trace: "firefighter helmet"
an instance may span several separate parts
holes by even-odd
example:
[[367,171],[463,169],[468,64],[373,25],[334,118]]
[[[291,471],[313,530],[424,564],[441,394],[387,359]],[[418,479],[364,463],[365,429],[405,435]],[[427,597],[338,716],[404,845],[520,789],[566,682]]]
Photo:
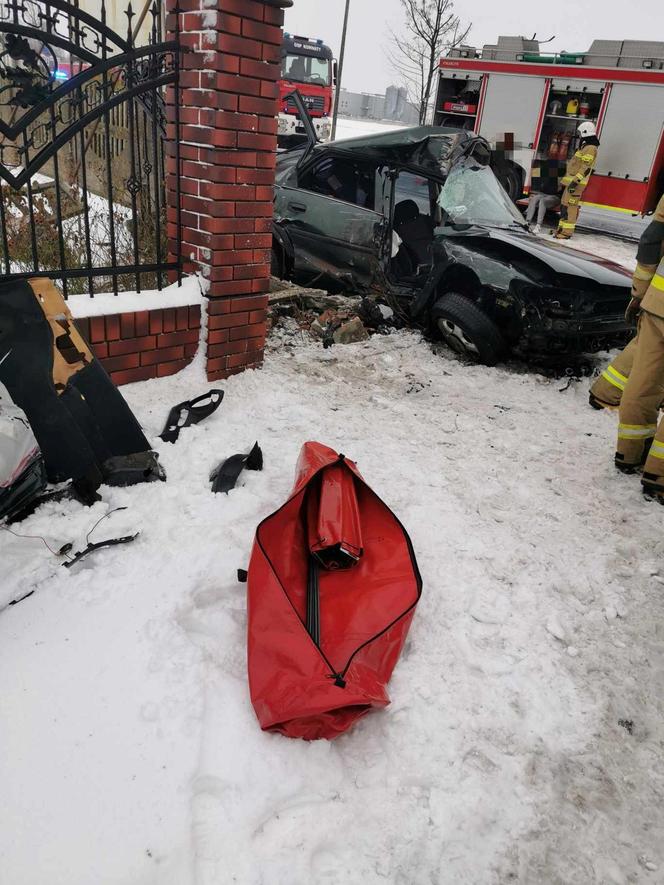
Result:
[[596,127],[594,123],[588,121],[580,124],[577,130],[579,136],[584,139],[589,138],[596,135]]

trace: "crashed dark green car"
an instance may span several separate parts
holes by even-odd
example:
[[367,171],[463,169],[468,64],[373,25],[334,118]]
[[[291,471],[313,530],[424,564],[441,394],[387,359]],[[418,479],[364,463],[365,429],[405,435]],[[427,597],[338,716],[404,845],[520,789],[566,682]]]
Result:
[[273,232],[273,273],[280,277],[330,290],[379,295],[398,302],[413,323],[443,338],[457,352],[490,366],[512,354],[545,362],[623,345],[633,333],[623,317],[631,286],[630,275],[619,265],[533,236],[491,170],[491,152],[485,140],[465,130],[434,127],[419,127],[324,144],[316,143],[312,130],[308,144],[278,157]]

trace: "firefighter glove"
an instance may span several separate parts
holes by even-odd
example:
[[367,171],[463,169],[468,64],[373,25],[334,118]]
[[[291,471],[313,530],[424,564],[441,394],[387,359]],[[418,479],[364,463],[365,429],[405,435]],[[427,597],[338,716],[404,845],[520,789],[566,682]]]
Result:
[[625,320],[631,324],[635,324],[641,309],[641,303],[639,298],[632,297],[625,313]]

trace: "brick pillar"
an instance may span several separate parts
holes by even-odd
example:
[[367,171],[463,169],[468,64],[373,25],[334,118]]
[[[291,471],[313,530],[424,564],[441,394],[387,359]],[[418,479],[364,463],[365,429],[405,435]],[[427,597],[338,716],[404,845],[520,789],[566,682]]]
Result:
[[[262,364],[265,339],[272,237],[271,232],[278,107],[278,89],[284,8],[292,5],[292,0],[168,0],[167,30],[172,37],[179,23],[181,54],[179,114],[180,118],[181,246],[185,272],[199,271],[210,281],[208,311],[207,371],[210,381]],[[168,211],[170,248],[173,253],[178,231],[175,182],[177,171],[174,147],[175,129],[174,91],[166,98],[169,106]]]

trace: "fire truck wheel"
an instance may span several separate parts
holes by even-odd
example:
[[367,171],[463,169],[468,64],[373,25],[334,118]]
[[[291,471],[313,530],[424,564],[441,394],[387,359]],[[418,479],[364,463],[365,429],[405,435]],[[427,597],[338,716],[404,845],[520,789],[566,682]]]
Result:
[[500,331],[493,321],[476,305],[463,295],[453,292],[449,292],[442,296],[433,307],[431,313],[432,322],[439,332],[444,342],[457,353],[473,361],[489,366],[494,366],[505,356],[507,348]]
[[523,193],[523,185],[521,176],[517,168],[508,163],[494,168],[494,172],[500,183],[512,201],[515,202],[521,198]]

